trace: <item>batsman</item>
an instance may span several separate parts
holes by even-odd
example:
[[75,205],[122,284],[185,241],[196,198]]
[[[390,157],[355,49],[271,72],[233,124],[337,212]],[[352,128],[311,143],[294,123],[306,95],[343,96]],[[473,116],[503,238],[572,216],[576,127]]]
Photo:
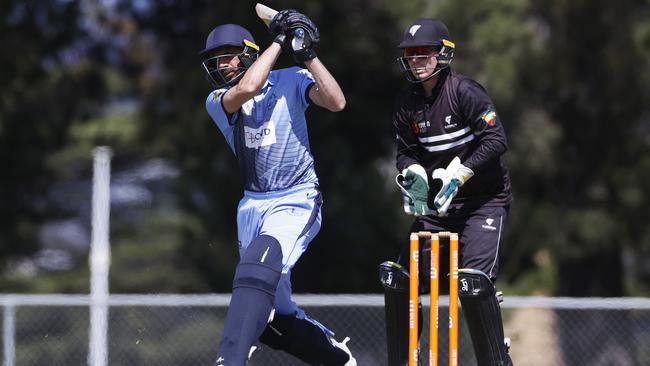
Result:
[[[269,29],[275,41],[262,53],[249,31],[237,24],[224,24],[216,27],[208,36],[205,49],[200,52],[203,68],[214,89],[207,98],[205,107],[238,160],[244,193],[237,210],[237,228],[240,259],[234,275],[231,299],[214,366],[242,366],[246,364],[254,344],[258,340],[271,348],[285,351],[311,365],[340,366],[356,366],[356,361],[346,344],[349,338],[337,343],[332,331],[307,315],[291,298],[291,270],[320,229],[322,199],[307,132],[306,110],[312,103],[335,113],[342,110],[346,103],[342,90],[316,54],[321,34],[310,18],[295,10],[276,11],[263,7],[269,17]],[[290,54],[297,64],[306,66],[272,70],[282,51]]]
[[[404,212],[416,216],[409,232],[427,231],[434,232],[447,231],[459,233],[460,244],[459,296],[479,366],[503,366],[512,365],[507,342],[504,335],[499,299],[495,286],[499,268],[499,251],[508,212],[512,198],[509,172],[502,157],[507,149],[506,135],[498,113],[486,91],[479,83],[451,69],[455,45],[444,22],[422,17],[407,27],[398,46],[401,55],[396,61],[410,84],[399,94],[393,116],[397,147],[396,165],[399,172],[396,182],[403,195]],[[380,265],[380,278],[385,291],[385,304],[389,366],[406,366],[408,357],[408,245],[404,245],[397,262],[385,262]],[[447,292],[445,276],[449,271],[447,261],[441,261],[441,292]],[[429,270],[421,270],[420,292],[426,292],[429,284]],[[427,252],[430,248],[422,247],[421,264],[426,267]],[[449,248],[441,248],[442,254]],[[404,244],[409,243],[405,235]]]

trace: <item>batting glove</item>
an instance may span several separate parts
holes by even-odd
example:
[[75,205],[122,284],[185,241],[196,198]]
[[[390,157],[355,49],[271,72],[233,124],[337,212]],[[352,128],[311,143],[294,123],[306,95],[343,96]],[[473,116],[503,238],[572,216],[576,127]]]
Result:
[[293,51],[293,58],[298,63],[303,63],[316,57],[317,58],[316,49],[320,41],[320,35],[317,27],[310,18],[301,13],[295,11],[288,14],[286,19],[287,29],[287,34],[292,34],[291,47]]
[[459,157],[454,157],[446,169],[439,168],[434,170],[432,174],[432,183],[440,187],[440,188],[434,199],[434,203],[438,216],[445,216],[452,200],[456,195],[460,187],[474,175],[474,172],[470,169],[461,164]]
[[428,179],[426,171],[421,165],[413,164],[402,171],[402,173],[396,176],[396,182],[400,188],[404,202],[404,211],[408,214],[419,216],[432,214],[434,212],[429,207],[427,203],[428,197]]
[[269,24],[269,31],[274,38],[273,42],[278,43],[282,48],[285,51],[291,50],[291,36],[287,35],[288,26],[287,21],[288,16],[293,13],[296,13],[296,11],[292,9],[287,9],[278,12],[273,18]]

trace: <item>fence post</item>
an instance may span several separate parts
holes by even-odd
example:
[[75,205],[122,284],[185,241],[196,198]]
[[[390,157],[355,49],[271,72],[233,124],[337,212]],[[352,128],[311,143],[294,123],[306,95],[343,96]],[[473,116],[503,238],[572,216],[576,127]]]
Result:
[[15,305],[11,302],[5,305],[3,315],[3,343],[4,359],[3,366],[14,366],[15,360]]
[[98,147],[93,150],[94,163],[93,171],[92,216],[92,233],[89,263],[91,275],[90,324],[90,330],[88,366],[106,366],[108,362],[107,340],[108,300],[109,288],[108,284],[110,260],[109,231],[110,205],[110,161],[112,153],[110,147]]

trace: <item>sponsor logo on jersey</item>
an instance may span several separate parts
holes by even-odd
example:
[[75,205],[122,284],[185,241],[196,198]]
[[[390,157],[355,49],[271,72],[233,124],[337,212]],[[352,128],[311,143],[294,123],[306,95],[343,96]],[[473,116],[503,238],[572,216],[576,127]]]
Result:
[[483,115],[481,117],[482,120],[490,126],[494,126],[496,122],[497,115],[495,110],[494,107],[490,106],[487,111],[485,111]]
[[430,128],[430,123],[427,119],[427,121],[421,122],[415,122],[412,124],[412,128],[415,134],[425,133],[428,129],[429,126]]
[[449,115],[445,117],[445,124],[442,126],[446,129],[457,127],[457,123],[454,123],[451,115]]
[[276,143],[276,136],[274,123],[272,120],[265,123],[258,128],[252,128],[244,125],[244,129],[245,137],[244,135],[245,143],[246,147],[251,148],[257,148],[270,145]]
[[303,216],[305,212],[304,210],[300,210],[295,208],[292,208],[287,211],[288,216],[289,215],[294,216]]

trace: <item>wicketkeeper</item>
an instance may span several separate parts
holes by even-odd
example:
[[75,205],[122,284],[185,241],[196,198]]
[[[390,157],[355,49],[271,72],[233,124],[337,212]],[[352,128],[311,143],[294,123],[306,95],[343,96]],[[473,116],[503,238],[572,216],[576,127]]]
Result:
[[[405,30],[402,40],[398,47],[402,53],[398,60],[399,67],[411,84],[399,95],[393,117],[397,143],[396,165],[399,172],[396,181],[403,195],[405,212],[416,216],[409,232],[428,231],[433,232],[448,231],[459,233],[460,242],[459,296],[467,322],[479,366],[512,365],[504,335],[499,303],[495,287],[499,266],[499,250],[508,211],[512,199],[508,170],[502,158],[507,149],[506,135],[497,110],[483,87],[475,81],[450,69],[455,48],[445,24],[436,20],[423,18],[417,20]],[[385,262],[380,265],[380,277],[385,289],[385,303],[389,366],[401,366],[408,363],[408,245],[405,244],[397,263]],[[429,270],[421,270],[421,292],[427,291],[429,280]],[[449,273],[448,261],[441,261],[441,274]],[[448,281],[440,280],[441,292],[448,291]],[[421,256],[423,266],[430,257],[425,254]],[[440,248],[442,253],[449,248]],[[409,242],[405,235],[404,244]]]
[[[214,366],[241,366],[246,364],[253,343],[258,340],[275,349],[283,350],[311,365],[357,366],[346,344],[348,338],[339,343],[334,338],[334,333],[322,324],[308,317],[291,299],[291,270],[320,229],[322,197],[308,138],[305,110],[312,103],[334,112],[342,110],[346,102],[341,88],[319,59],[316,52],[320,37],[317,27],[308,17],[294,10],[285,10],[278,13],[269,25],[274,41],[262,54],[249,31],[238,25],[228,24],[217,26],[208,36],[205,49],[200,52],[203,68],[215,89],[207,97],[206,108],[237,158],[244,187],[244,196],[238,205],[237,222],[240,259],[234,276],[232,296]],[[295,61],[308,69],[294,67],[271,71],[282,51],[292,54]]]

